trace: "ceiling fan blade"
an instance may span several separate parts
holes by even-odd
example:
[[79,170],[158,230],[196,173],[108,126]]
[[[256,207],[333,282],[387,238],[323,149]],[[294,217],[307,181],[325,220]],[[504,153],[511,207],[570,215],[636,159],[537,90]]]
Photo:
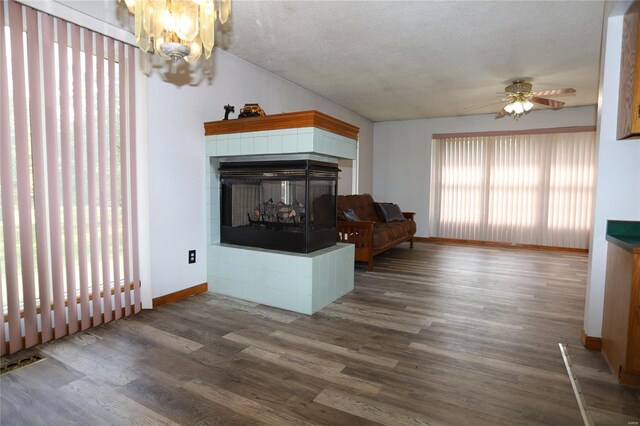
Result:
[[556,96],[566,94],[571,94],[576,93],[576,90],[572,88],[565,88],[563,89],[554,89],[542,91],[532,92],[533,97],[534,96]]
[[501,109],[501,110],[497,112],[494,118],[497,119],[507,116],[509,114],[503,109]]
[[543,98],[537,97],[533,96],[535,97],[530,98],[530,101],[539,104],[548,106],[551,108],[558,108],[562,107],[565,103],[563,102],[550,99]]
[[496,101],[489,104],[479,106],[475,106],[471,107],[463,108],[463,111],[471,111],[476,110],[487,107],[496,105],[502,103],[503,103],[507,100],[502,99],[497,101]]

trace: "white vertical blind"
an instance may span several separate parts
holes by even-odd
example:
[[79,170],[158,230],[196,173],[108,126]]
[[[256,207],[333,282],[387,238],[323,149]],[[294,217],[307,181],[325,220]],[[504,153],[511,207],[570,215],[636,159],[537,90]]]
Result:
[[488,136],[484,135],[433,139],[432,147],[432,164],[430,224],[431,235],[435,237],[578,248],[588,248],[595,176],[595,131],[564,133],[503,135]]
[[4,307],[0,335],[1,354],[10,353],[139,311],[140,307],[137,244],[135,189],[135,117],[130,114],[134,109],[134,48],[34,10],[10,0],[0,3],[0,138],[0,251],[0,306]]

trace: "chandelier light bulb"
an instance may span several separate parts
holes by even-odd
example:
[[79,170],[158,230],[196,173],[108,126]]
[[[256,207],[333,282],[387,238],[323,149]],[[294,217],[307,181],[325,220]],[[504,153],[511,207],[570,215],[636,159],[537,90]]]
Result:
[[510,114],[513,112],[514,108],[513,103],[509,103],[511,104],[507,104],[504,108],[504,111]]
[[164,9],[156,13],[159,21],[159,26],[165,30],[170,31],[175,31],[175,25],[173,16],[169,9]]
[[190,52],[185,58],[184,58],[186,62],[191,63],[196,62],[200,57],[202,53],[202,43],[199,37],[197,37],[189,44]]
[[527,112],[531,110],[534,106],[534,105],[531,101],[527,100],[523,103],[524,110]]

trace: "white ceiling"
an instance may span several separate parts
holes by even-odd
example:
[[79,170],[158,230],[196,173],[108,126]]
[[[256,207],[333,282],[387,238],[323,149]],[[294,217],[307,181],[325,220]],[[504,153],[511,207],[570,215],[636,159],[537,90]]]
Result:
[[[497,99],[497,93],[514,78],[526,78],[533,82],[535,90],[569,87],[577,89],[576,95],[555,98],[572,107],[597,103],[599,61],[604,1],[259,1],[233,0],[231,19],[225,26],[224,36],[219,34],[216,44],[223,49],[375,121],[438,117],[496,112],[500,105],[471,110],[467,108],[485,105]],[[106,4],[117,6],[115,0],[106,0]],[[98,14],[105,7],[93,7]]]

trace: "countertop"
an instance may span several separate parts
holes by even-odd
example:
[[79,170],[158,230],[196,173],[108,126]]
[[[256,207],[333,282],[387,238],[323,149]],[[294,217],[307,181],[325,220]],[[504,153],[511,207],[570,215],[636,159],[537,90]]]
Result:
[[606,240],[626,250],[635,254],[640,254],[640,221],[627,221],[609,220],[607,223],[607,227]]

